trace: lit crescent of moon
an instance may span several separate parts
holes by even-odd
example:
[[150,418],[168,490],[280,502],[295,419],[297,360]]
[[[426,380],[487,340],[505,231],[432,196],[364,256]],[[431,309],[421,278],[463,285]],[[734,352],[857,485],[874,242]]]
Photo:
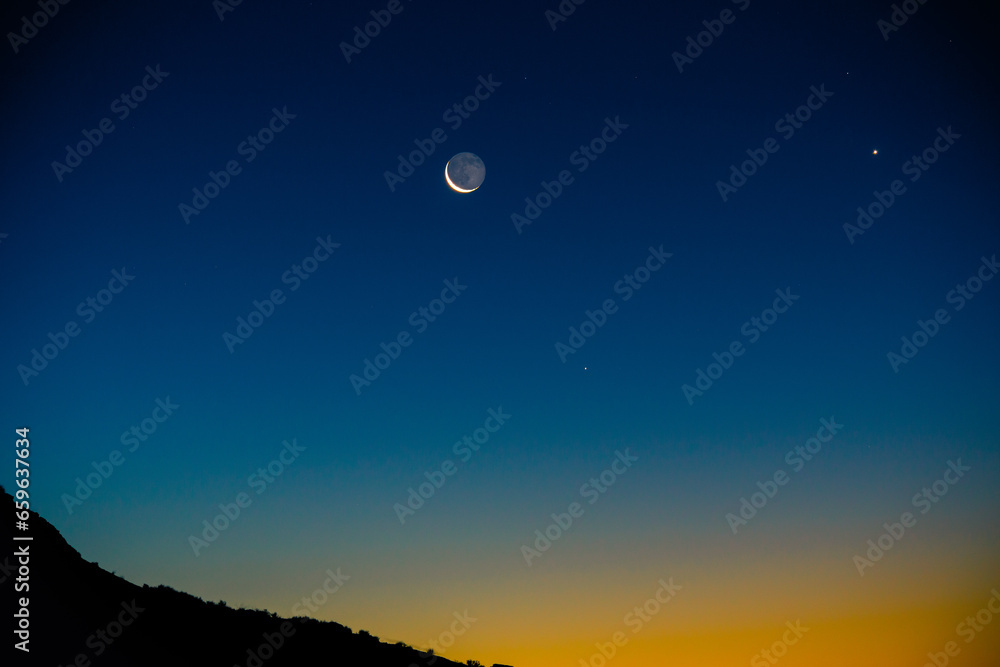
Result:
[[482,159],[473,153],[463,152],[450,157],[445,167],[445,174],[446,182],[453,191],[465,194],[473,192],[481,186],[485,179],[486,170]]
[[445,174],[446,180],[449,186],[454,190],[461,193],[468,193],[472,192],[478,188],[469,189],[465,189],[461,188],[454,183],[451,179],[448,172],[448,168],[451,162],[450,159],[445,168]]

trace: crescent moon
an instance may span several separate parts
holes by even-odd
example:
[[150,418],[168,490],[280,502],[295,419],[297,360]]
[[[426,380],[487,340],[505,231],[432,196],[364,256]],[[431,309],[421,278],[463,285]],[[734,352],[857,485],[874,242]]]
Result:
[[448,172],[448,168],[451,160],[449,160],[444,170],[446,181],[451,188],[456,191],[462,193],[468,193],[472,192],[478,188],[469,189],[465,189],[461,188],[454,183],[450,178]]

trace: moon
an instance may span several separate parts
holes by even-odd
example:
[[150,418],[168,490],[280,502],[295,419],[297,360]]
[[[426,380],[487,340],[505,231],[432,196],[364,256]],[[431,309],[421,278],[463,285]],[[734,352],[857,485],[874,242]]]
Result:
[[485,179],[485,166],[482,160],[475,154],[468,152],[463,152],[452,157],[446,165],[445,172],[446,181],[451,188],[457,192],[464,193],[470,193],[479,188]]

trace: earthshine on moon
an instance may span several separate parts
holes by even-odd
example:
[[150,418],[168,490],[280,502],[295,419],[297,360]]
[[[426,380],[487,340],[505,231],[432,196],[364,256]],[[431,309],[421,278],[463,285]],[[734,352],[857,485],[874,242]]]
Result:
[[445,177],[448,184],[453,190],[462,193],[469,193],[478,189],[485,179],[485,166],[483,162],[477,155],[467,152],[463,152],[452,157],[445,166]]

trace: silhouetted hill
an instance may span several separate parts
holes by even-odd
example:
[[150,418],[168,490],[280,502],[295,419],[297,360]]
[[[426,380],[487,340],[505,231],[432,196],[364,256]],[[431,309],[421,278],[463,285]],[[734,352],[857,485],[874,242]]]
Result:
[[[317,667],[344,665],[399,667],[429,667],[432,658],[406,646],[385,644],[367,633],[359,634],[340,624],[301,618],[289,620],[264,611],[231,609],[164,586],[154,587],[138,586],[83,559],[51,524],[34,512],[30,512],[30,542],[14,542],[13,497],[0,486],[0,498],[11,511],[3,521],[4,556],[0,566],[0,580],[5,598],[14,602],[3,632],[10,638],[18,598],[29,595],[30,655],[14,649],[15,663],[51,667],[176,667],[209,665],[217,667]],[[19,563],[13,551],[29,544],[30,568],[28,592],[14,592]],[[458,663],[436,657],[433,667],[456,667]]]

